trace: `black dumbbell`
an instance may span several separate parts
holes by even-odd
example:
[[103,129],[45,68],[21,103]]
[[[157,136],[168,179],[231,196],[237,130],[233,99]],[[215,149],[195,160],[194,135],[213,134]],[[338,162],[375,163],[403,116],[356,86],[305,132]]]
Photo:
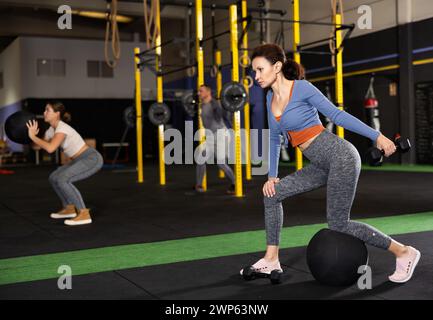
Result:
[[281,282],[282,274],[283,274],[282,270],[277,269],[273,270],[270,274],[258,272],[257,273],[253,266],[248,266],[243,269],[242,273],[244,280],[248,281],[253,280],[257,278],[269,278],[272,284],[280,284]]
[[[375,147],[372,147],[368,149],[367,154],[368,163],[372,166],[379,166],[382,164],[383,160],[384,151],[379,149]],[[410,143],[409,139],[406,139],[402,138],[398,135],[396,135],[394,142],[398,152],[401,153],[405,153],[409,151],[411,147],[411,143]]]

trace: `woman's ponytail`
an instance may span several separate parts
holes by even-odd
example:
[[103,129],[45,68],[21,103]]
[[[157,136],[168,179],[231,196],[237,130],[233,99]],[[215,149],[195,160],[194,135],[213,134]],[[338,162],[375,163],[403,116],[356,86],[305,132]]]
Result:
[[283,64],[283,65],[281,70],[285,78],[289,80],[301,80],[305,79],[305,72],[303,67],[299,64],[293,60],[289,59],[287,59]]
[[70,112],[64,112],[63,116],[62,117],[62,121],[66,122],[67,123],[71,122],[72,119],[71,114]]

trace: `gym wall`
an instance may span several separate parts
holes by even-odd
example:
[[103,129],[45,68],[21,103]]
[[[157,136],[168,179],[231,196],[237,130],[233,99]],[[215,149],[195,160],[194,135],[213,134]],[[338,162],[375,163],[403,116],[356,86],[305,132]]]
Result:
[[[104,51],[104,42],[96,40],[87,40],[20,37],[0,54],[0,70],[3,70],[5,87],[0,92],[0,108],[17,101],[29,98],[63,99],[68,98],[86,98],[93,99],[97,98],[106,99],[133,98],[135,82],[134,77],[133,50],[134,46],[144,47],[144,43],[123,42],[121,46],[121,58],[117,67],[113,70],[112,77],[106,77],[104,72],[111,71],[105,66]],[[152,99],[155,95],[155,76],[149,72],[143,74],[142,84],[143,94],[143,99]],[[89,75],[88,61],[100,61],[99,68],[99,73]],[[51,63],[55,60],[64,64],[57,68],[44,66],[42,60]]]
[[2,73],[3,81],[2,80],[3,86],[0,90],[0,113],[2,107],[10,105],[16,103],[22,99],[21,88],[21,76],[20,41],[13,41],[0,55],[0,72]]
[[[103,109],[104,116],[110,119],[110,129],[114,134],[108,138],[119,140],[125,126],[119,117],[125,107],[131,105],[134,85],[133,80],[132,48],[138,43],[122,41],[122,56],[120,64],[114,71],[114,79],[87,79],[86,61],[91,59],[103,61],[103,41],[95,40],[60,39],[22,37],[14,41],[0,56],[0,70],[4,77],[4,88],[0,90],[0,120],[3,107],[23,101],[26,107],[37,111],[46,99],[55,98],[64,101],[71,110],[76,122],[77,116],[73,113],[85,113],[89,118],[97,119]],[[398,47],[396,19],[397,12],[394,0],[384,0],[371,3],[373,11],[373,33],[356,29],[346,45],[344,55],[345,72],[382,66],[398,63]],[[389,85],[396,82],[398,88],[398,69],[375,74],[375,92],[379,100],[381,128],[386,135],[391,136],[400,130],[400,109],[398,96],[389,96]],[[414,54],[414,60],[432,57],[432,51],[428,49],[433,43],[430,37],[421,36],[425,30],[433,30],[433,19],[419,20],[432,15],[429,4],[424,0],[417,0],[412,9],[414,49],[426,49]],[[344,78],[344,101],[348,112],[365,121],[363,105],[364,96],[368,86],[370,74]],[[66,59],[66,79],[37,77],[36,60],[39,58]],[[332,70],[315,71],[315,69],[330,68],[330,58],[303,54],[301,60],[307,71],[308,80],[321,76],[332,75]],[[266,127],[266,114],[261,90],[253,85],[251,96],[252,127],[259,129]],[[301,1],[301,19],[325,21],[329,22],[329,15],[323,18],[313,15],[321,12],[318,6],[324,5],[322,13],[329,9],[329,2],[322,4],[318,2]],[[195,81],[181,73],[164,77],[164,89],[177,88],[186,89],[195,88]],[[170,24],[163,22],[163,42],[174,36],[187,36],[186,24],[180,19]],[[303,26],[301,30],[302,43],[329,36],[329,27],[310,29],[314,27]],[[433,81],[433,64],[414,66],[415,83]],[[142,85],[144,99],[148,98],[150,103],[155,95],[155,79],[151,72],[144,71]],[[182,63],[181,46],[163,49],[163,58],[170,63]],[[367,139],[346,131],[346,138],[353,142],[363,156],[369,144]],[[172,125],[177,128],[182,128],[185,115],[175,103],[168,102],[173,112]],[[228,11],[217,10],[217,33],[228,29]],[[223,51],[223,63],[229,63],[229,36],[218,38],[219,46]],[[345,22],[356,21],[357,12],[355,7],[351,8],[345,5]],[[211,36],[210,21],[210,10],[205,10],[205,37]],[[210,40],[205,46],[205,64],[211,64],[212,48]],[[287,1],[272,1],[272,9],[287,9],[290,17],[290,8],[287,8]],[[156,134],[149,128],[150,152],[156,151]],[[258,31],[251,30],[249,34],[250,48],[258,44]],[[98,135],[86,122],[80,130],[84,130],[86,136]],[[290,26],[286,32],[286,47],[290,47],[292,35]],[[223,81],[230,81],[230,68],[223,68]],[[386,56],[391,54],[389,58],[360,63],[360,61]],[[271,23],[272,29],[271,39],[274,39],[278,26]],[[324,92],[325,81],[313,82]],[[207,74],[205,80],[213,85],[214,81]],[[329,79],[331,91],[334,95],[333,79]],[[388,160],[392,162],[399,162],[399,155]],[[329,50],[326,46],[314,48]],[[144,44],[140,42],[139,47],[144,48]],[[347,63],[356,63],[350,67]],[[129,149],[135,152],[135,147]]]
[[[394,26],[383,30],[350,38],[346,43],[343,55],[344,73],[398,64],[398,27]],[[392,137],[396,133],[400,132],[400,110],[398,92],[398,85],[399,81],[398,69],[381,72],[376,72],[374,85],[375,93],[379,101],[379,106],[381,129],[385,135]],[[344,100],[347,111],[365,122],[366,117],[363,105],[371,74],[367,74],[359,76],[344,77]],[[301,61],[307,71],[307,79],[311,79],[320,90],[325,93],[326,82],[330,85],[332,97],[335,96],[334,78],[324,81],[314,81],[314,78],[333,75],[330,57],[314,55],[302,54]],[[427,19],[412,23],[413,35],[414,60],[425,59],[433,56],[433,40],[422,36],[422,30],[433,30],[433,19]],[[250,98],[252,117],[252,128],[266,128],[265,109],[260,88],[253,86]],[[433,64],[425,64],[414,67],[414,83],[433,81]],[[370,145],[369,140],[346,130],[345,137],[354,144],[363,156]],[[182,78],[172,82],[164,83],[165,88],[196,88],[195,79]],[[230,67],[223,68],[223,81],[230,81]],[[390,94],[390,84],[397,84],[397,96]],[[215,81],[206,73],[204,81],[213,86]],[[329,51],[328,45],[311,48],[315,50]],[[400,155],[386,161],[400,163]],[[207,52],[211,52],[210,46]],[[204,56],[209,58],[210,54]]]
[[[398,49],[398,26],[377,32],[349,39],[345,47],[343,60],[345,73],[361,70],[399,64]],[[400,118],[399,85],[399,69],[382,72],[376,72],[374,89],[379,102],[381,129],[385,135],[391,137],[402,130],[400,122],[405,120]],[[366,120],[363,104],[365,95],[370,81],[371,73],[363,75],[344,77],[344,102],[347,111],[365,122]],[[423,30],[431,30],[433,26],[433,18],[412,23],[413,37],[413,61],[430,58],[433,56],[433,39],[420,36]],[[329,58],[321,59],[311,55],[303,55],[302,62],[308,71],[307,75],[309,79],[325,76],[332,75]],[[433,81],[433,63],[413,65],[415,86],[420,83]],[[369,141],[361,136],[346,131],[346,136],[357,147],[361,154],[364,154],[369,145]],[[313,83],[324,92],[327,81],[331,87],[331,92],[334,98],[334,79]],[[397,96],[390,95],[390,86],[393,82],[397,87]],[[400,154],[386,161],[400,163]],[[316,49],[327,50],[326,45]],[[327,67],[327,70],[316,72],[314,71]],[[416,141],[412,142],[416,147]]]

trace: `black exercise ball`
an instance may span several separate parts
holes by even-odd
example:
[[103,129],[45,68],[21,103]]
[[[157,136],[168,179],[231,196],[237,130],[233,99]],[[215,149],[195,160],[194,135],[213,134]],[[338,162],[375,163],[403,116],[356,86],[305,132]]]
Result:
[[14,142],[21,144],[28,144],[32,142],[28,135],[28,129],[26,123],[31,120],[36,120],[35,115],[29,112],[25,111],[19,111],[14,113],[8,117],[5,123],[5,131],[8,138]]
[[368,263],[368,251],[363,241],[350,235],[328,229],[322,229],[313,236],[308,245],[307,250],[307,263],[314,278],[319,282],[326,285],[335,286],[349,286],[355,283],[362,274],[357,272],[360,266],[366,266]]

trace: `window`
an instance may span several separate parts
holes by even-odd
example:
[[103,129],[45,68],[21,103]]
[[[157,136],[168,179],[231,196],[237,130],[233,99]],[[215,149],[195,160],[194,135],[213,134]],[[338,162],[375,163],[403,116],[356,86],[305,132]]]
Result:
[[88,60],[87,63],[87,74],[89,78],[113,78],[114,74],[113,73],[113,69],[108,66],[105,61]]
[[87,74],[89,78],[95,78],[99,77],[99,61],[87,61]]
[[59,59],[37,59],[37,76],[47,76],[64,77],[66,74],[66,64],[65,60]]
[[51,60],[47,59],[38,59],[37,62],[37,76],[50,76],[51,64]]
[[100,69],[101,71],[101,77],[106,78],[113,78],[113,68],[109,67],[105,61],[101,61]]
[[51,69],[53,77],[54,76],[65,76],[66,71],[65,60],[61,60],[56,59],[52,60],[52,69]]

